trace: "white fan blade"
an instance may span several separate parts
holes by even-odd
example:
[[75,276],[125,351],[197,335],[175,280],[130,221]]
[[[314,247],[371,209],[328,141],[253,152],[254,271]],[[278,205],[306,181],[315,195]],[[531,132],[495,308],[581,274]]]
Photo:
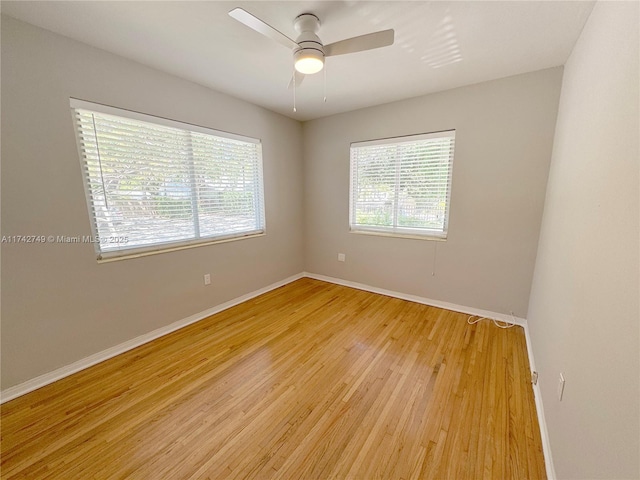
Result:
[[332,56],[358,52],[387,46],[392,45],[394,41],[394,30],[392,29],[386,30],[347,39],[324,46],[325,56]]
[[295,83],[296,87],[299,87],[305,77],[305,73],[304,75],[296,70],[292,76],[288,86],[289,89],[292,89],[294,84],[294,77],[295,79]]
[[293,40],[282,33],[248,12],[240,8],[235,8],[228,13],[233,18],[259,33],[276,41],[289,49],[298,48],[298,44]]

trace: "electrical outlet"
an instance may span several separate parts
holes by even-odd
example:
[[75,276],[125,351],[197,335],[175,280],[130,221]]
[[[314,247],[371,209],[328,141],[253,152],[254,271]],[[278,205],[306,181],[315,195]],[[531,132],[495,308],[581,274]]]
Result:
[[558,385],[557,389],[558,401],[562,401],[565,384],[565,379],[563,373],[560,373]]
[[338,253],[338,261],[341,262],[345,262],[346,260],[346,255],[343,253]]
[[537,385],[538,379],[538,372],[536,371],[532,371],[531,376],[531,381],[533,385]]
[[211,284],[211,275],[207,273],[207,274],[204,275],[204,285],[206,286]]

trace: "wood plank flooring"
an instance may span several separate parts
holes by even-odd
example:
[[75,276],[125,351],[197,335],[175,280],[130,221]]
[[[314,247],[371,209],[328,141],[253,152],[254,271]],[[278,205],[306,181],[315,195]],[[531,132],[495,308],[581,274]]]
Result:
[[1,475],[3,479],[352,479],[546,479],[523,330],[519,326],[503,331],[487,321],[468,326],[466,315],[305,278],[280,288],[7,403],[1,407]]

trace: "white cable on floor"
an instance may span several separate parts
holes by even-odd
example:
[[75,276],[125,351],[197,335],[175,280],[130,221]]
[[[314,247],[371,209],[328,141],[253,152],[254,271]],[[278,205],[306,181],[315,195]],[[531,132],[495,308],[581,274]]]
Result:
[[[515,319],[512,313],[511,316],[514,322],[509,322],[501,321],[505,325],[500,325],[499,321],[497,320],[485,317],[481,317],[477,315],[470,315],[467,320],[467,323],[470,325],[476,324],[482,320],[490,320],[499,328],[503,329],[507,329],[516,326]],[[479,317],[475,320],[470,320],[475,317]]]

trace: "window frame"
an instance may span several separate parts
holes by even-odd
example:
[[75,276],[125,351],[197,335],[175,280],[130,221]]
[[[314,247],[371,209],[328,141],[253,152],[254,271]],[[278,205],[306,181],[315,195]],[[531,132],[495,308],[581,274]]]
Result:
[[[452,180],[455,151],[456,129],[451,129],[442,131],[383,138],[350,143],[350,158],[349,165],[350,169],[349,184],[349,233],[433,241],[446,241],[448,236],[449,218],[451,206],[451,200]],[[435,138],[450,138],[452,142],[452,151],[450,157],[447,181],[447,189],[445,211],[442,231],[398,226],[372,226],[357,224],[354,217],[356,205],[354,194],[357,179],[353,177],[356,173],[353,154],[354,148],[381,145],[395,145],[414,142]]]
[[145,245],[102,251],[99,242],[92,240],[98,263],[102,263],[163,253],[262,236],[266,236],[266,209],[263,166],[262,141],[255,138],[152,115],[124,109],[70,97],[70,107],[79,160],[82,172],[82,178],[92,238],[96,240],[99,236],[97,219],[93,211],[90,186],[85,171],[86,160],[83,152],[81,132],[76,116],[76,110],[84,110],[162,126],[254,144],[257,150],[257,169],[258,183],[256,192],[259,202],[257,213],[263,224],[257,230],[245,233],[234,233],[225,235],[191,238],[173,241],[160,242],[149,245]]

